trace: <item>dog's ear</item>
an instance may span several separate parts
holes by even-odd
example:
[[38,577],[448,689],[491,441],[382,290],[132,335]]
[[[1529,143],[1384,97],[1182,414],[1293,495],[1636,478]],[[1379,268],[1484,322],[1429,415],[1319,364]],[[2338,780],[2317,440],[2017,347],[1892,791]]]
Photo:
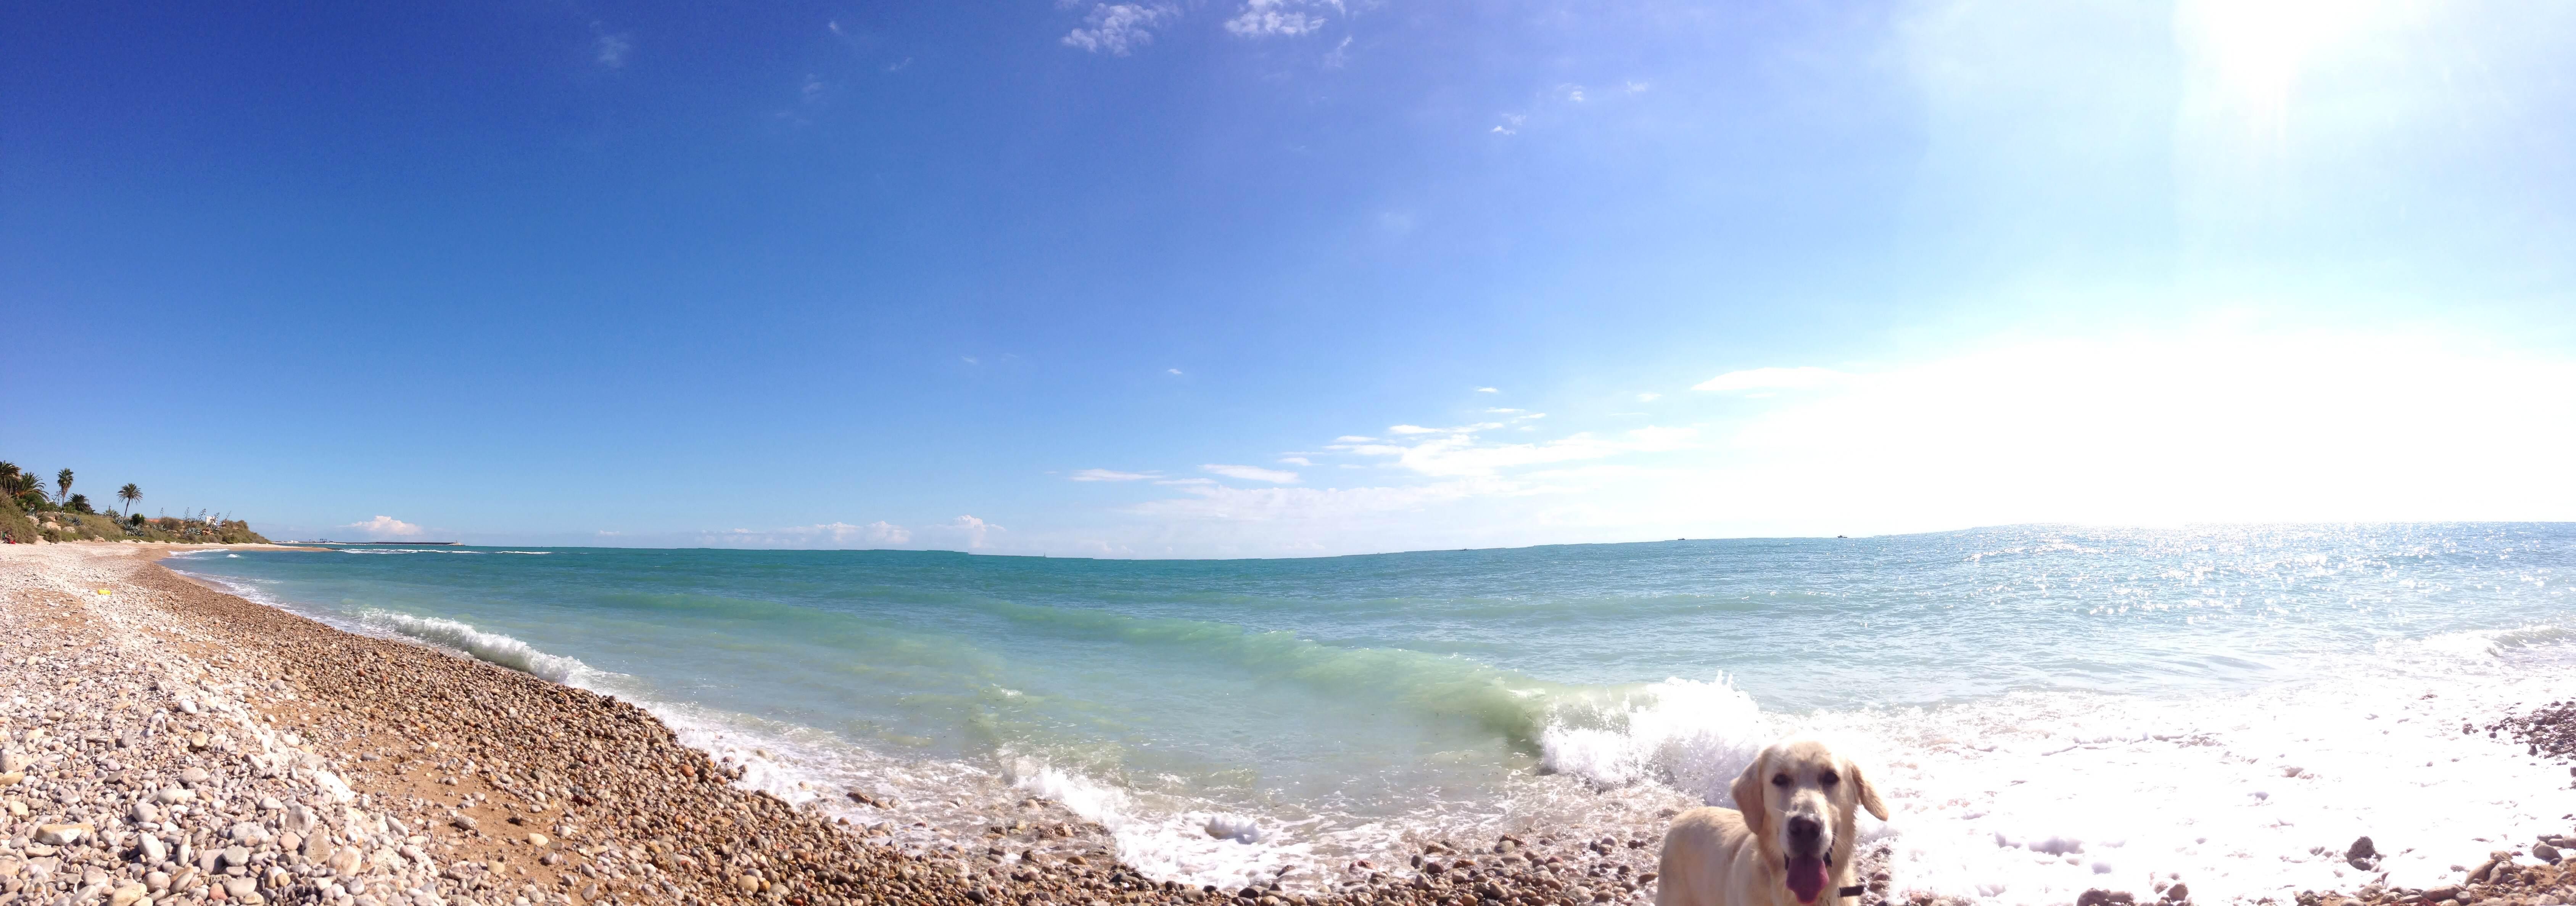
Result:
[[1845,766],[1847,775],[1853,782],[1859,804],[1872,816],[1882,821],[1888,820],[1888,813],[1880,798],[1857,763],[1846,762]]
[[1758,754],[1733,783],[1732,792],[1736,807],[1741,814],[1746,825],[1764,852],[1768,851],[1769,830],[1768,811],[1763,797],[1768,775],[1766,765],[1768,750]]

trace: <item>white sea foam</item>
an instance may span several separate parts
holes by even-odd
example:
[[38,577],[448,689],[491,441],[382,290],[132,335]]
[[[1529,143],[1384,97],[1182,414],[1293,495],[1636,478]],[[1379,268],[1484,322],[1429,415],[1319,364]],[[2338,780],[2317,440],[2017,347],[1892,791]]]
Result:
[[1310,866],[1315,862],[1315,842],[1264,833],[1264,820],[1229,812],[1192,809],[1185,800],[1140,802],[1140,795],[1054,766],[1041,758],[1009,758],[1011,780],[1016,788],[1062,804],[1111,831],[1122,860],[1150,876],[1190,884],[1233,888],[1276,878],[1282,869]]
[[2461,731],[2522,707],[2576,694],[2561,648],[2533,649],[2566,637],[2547,627],[2393,642],[2310,680],[2239,694],[2187,699],[2033,692],[1942,708],[1763,715],[1722,683],[1668,681],[1640,697],[1622,722],[1551,726],[1541,737],[1550,766],[1598,785],[1667,784],[1712,804],[1725,804],[1725,785],[1763,741],[1790,732],[1820,732],[1855,752],[1892,812],[1886,823],[1861,818],[1864,838],[1893,838],[1896,886],[2010,904],[2063,904],[2090,887],[2147,891],[2155,879],[2187,881],[2201,902],[2286,901],[2299,890],[2353,889],[2378,876],[2346,865],[2339,856],[2357,836],[2374,836],[2389,883],[2427,887],[2458,876],[2451,867],[2545,833],[2563,833],[2576,806],[2565,766],[2527,755],[2521,745]]

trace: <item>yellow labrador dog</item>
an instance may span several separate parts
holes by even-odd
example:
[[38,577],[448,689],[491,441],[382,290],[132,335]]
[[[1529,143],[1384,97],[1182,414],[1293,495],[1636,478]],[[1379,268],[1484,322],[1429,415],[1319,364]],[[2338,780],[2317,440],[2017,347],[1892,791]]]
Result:
[[1692,809],[1677,816],[1667,834],[1661,855],[1656,906],[1815,906],[1831,892],[1834,906],[1858,894],[1852,864],[1858,808],[1884,821],[1888,812],[1858,767],[1815,739],[1794,739],[1777,742],[1762,751],[1732,785],[1733,797],[1741,810],[1711,807]]

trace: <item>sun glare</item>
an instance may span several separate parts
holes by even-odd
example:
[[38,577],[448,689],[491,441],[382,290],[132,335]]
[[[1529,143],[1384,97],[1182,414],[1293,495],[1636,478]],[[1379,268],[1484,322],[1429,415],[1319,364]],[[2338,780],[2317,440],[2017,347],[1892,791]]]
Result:
[[2376,17],[2376,5],[2368,2],[2328,2],[2324,0],[2191,0],[2176,7],[2176,34],[2186,54],[2206,77],[2213,81],[2223,103],[2236,111],[2251,132],[2270,140],[2284,139],[2295,88],[2303,72],[2320,54],[2353,35],[2359,25]]

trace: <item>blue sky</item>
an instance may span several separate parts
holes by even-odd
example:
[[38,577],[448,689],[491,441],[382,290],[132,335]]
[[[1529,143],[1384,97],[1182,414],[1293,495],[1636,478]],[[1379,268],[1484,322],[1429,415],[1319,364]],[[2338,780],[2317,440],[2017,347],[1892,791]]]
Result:
[[19,331],[0,455],[45,472],[70,465],[94,497],[134,480],[158,508],[235,510],[277,535],[432,537],[508,543],[912,547],[1123,556],[1263,556],[1690,536],[1921,531],[1994,523],[2576,518],[2576,134],[2576,10],[2529,3],[1461,3],[1211,0],[1169,3],[667,6],[542,3],[240,10],[68,6],[17,11],[0,34],[0,302]]

